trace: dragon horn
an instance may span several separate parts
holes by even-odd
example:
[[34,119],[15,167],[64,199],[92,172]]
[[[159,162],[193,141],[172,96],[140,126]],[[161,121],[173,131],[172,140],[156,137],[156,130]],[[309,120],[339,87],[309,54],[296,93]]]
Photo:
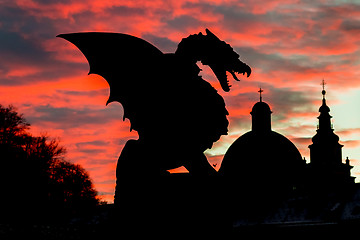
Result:
[[208,36],[215,39],[219,41],[221,41],[219,38],[208,29],[206,29],[207,36]]

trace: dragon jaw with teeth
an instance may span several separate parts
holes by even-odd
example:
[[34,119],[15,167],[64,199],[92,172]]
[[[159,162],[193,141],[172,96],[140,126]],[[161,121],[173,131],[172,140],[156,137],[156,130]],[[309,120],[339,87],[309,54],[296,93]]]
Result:
[[207,65],[211,68],[218,80],[223,90],[227,92],[230,91],[231,85],[229,84],[229,80],[227,76],[228,71],[236,81],[240,81],[236,75],[237,74],[246,74],[248,78],[251,73],[251,68],[247,64],[240,61],[239,56],[233,49],[230,45],[223,41],[222,41],[210,31],[211,30],[206,29],[206,35],[204,35],[200,32],[199,34],[195,34],[183,39],[179,44],[175,54],[183,57],[187,57],[194,61],[201,61],[202,64]]

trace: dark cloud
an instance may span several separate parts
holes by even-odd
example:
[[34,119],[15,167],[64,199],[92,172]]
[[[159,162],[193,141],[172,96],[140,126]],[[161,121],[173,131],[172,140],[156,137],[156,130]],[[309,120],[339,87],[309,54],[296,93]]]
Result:
[[[32,0],[33,2],[38,3],[42,5],[51,5],[55,3],[53,1],[43,0]],[[74,0],[56,0],[56,3],[61,4],[59,3],[66,5],[66,4],[70,4],[74,2]]]
[[82,142],[76,143],[76,146],[79,148],[95,146],[107,146],[109,145],[109,141],[97,140],[93,140],[95,141]]
[[[105,153],[108,151],[105,149],[101,149],[94,147],[96,148],[77,148],[77,152],[78,151],[82,153],[89,154],[89,155],[92,154],[98,154]],[[93,165],[94,163],[94,161],[90,161],[92,162]]]
[[309,56],[300,54],[296,55],[286,56],[282,55],[280,52],[276,53],[264,53],[261,49],[257,49],[249,47],[234,47],[236,52],[240,53],[240,58],[250,66],[255,66],[256,68],[264,73],[268,73],[274,71],[294,72],[315,71],[320,71],[321,68],[325,67],[329,63],[323,62],[314,62]]
[[[255,18],[254,14],[250,13],[246,8],[236,7],[232,5],[218,5],[207,2],[200,2],[196,3],[190,2],[188,2],[183,5],[184,8],[189,9],[198,9],[199,13],[212,13],[219,14],[223,16],[224,16],[224,21],[226,22],[231,19],[231,22],[241,21],[243,22]],[[227,27],[232,27],[229,25],[224,25]]]
[[356,1],[343,1],[315,2],[311,0],[305,0],[307,1],[302,0],[307,3],[311,6],[316,7],[318,10],[317,18],[314,19],[318,20],[337,19],[338,19],[342,17],[352,17],[351,13],[356,13],[360,12],[360,3],[356,3]]
[[119,15],[125,17],[131,16],[132,17],[141,15],[142,16],[147,15],[148,13],[146,8],[136,7],[118,6],[114,6],[103,10],[107,13],[105,14],[115,15]]
[[[283,109],[287,106],[290,107],[294,107],[308,105],[312,105],[313,98],[312,94],[301,91],[298,91],[292,90],[288,88],[281,88],[269,87],[268,85],[269,91],[269,97],[274,105],[279,106]],[[284,110],[287,111],[287,109]]]
[[113,144],[115,144],[117,146],[123,146],[129,139],[130,138],[126,136],[126,137],[121,138],[117,138],[113,139]]
[[358,20],[351,19],[351,20],[349,19],[347,20],[345,20],[341,23],[340,28],[341,29],[347,31],[356,31],[356,32],[360,31],[360,21]]
[[[95,172],[99,170],[101,166],[102,167],[106,167],[110,164],[112,164],[113,165],[116,161],[117,159],[113,156],[110,158],[102,158],[100,157],[99,159],[93,158],[91,160],[87,160],[89,164],[89,165],[94,166],[95,164],[95,167],[88,167],[89,170],[95,170]],[[80,150],[81,152],[85,153],[85,157],[88,154],[94,154],[94,156],[97,154],[101,154],[103,157],[103,153],[107,152],[105,148],[104,151],[100,149],[93,149],[95,150],[94,152],[91,152],[92,149],[88,149],[89,151],[85,150],[84,151]],[[113,172],[112,172],[110,173],[115,173]],[[99,151],[95,151],[97,150]]]
[[[25,38],[23,34],[0,29],[0,52],[1,56],[0,61],[0,72],[2,73],[0,77],[0,85],[25,85],[43,81],[54,81],[64,77],[72,76],[81,69],[83,72],[83,69],[88,68],[87,63],[70,63],[56,60],[53,52],[48,52],[44,50],[42,46],[43,42],[39,42],[39,38],[35,37]],[[14,71],[20,71],[21,73],[23,67],[30,69],[33,68],[34,72],[23,75],[10,75]]]
[[162,52],[167,53],[171,52],[174,53],[177,47],[177,43],[176,43],[165,37],[158,37],[154,35],[147,33],[149,34],[144,34],[142,37],[149,42],[161,50]]
[[[237,109],[241,107],[244,108],[244,107],[248,107],[249,109],[249,113],[251,110],[252,104],[256,102],[259,98],[258,99],[258,94],[255,92],[243,92],[236,95],[224,96],[226,99],[226,105],[233,107]],[[258,84],[255,82],[251,83],[254,84]]]
[[291,118],[296,115],[301,115],[301,113],[307,114],[308,113],[316,112],[316,108],[313,104],[313,100],[314,95],[309,92],[299,91],[292,90],[288,88],[281,88],[269,87],[269,97],[265,98],[270,100],[268,102],[271,106],[272,110],[275,114],[274,115],[274,121],[280,121],[285,120]]
[[9,56],[9,57],[14,56],[19,56],[19,58],[25,58],[29,59],[31,55],[33,58],[38,55],[43,53],[42,49],[36,44],[32,43],[29,39],[25,39],[18,33],[8,31],[1,29],[0,32],[0,40],[1,38],[0,46],[0,50],[2,54],[5,54]]
[[26,23],[25,19],[29,19],[28,15],[26,11],[16,6],[15,2],[14,4],[3,5],[0,9],[0,15],[1,29],[5,29],[10,31],[17,32],[18,28],[22,26]]
[[[284,121],[294,116],[306,115],[309,113],[317,112],[316,106],[313,106],[314,96],[318,96],[310,92],[306,92],[289,88],[281,88],[271,83],[257,82],[253,82],[252,85],[261,86],[264,90],[263,97],[263,101],[269,104],[270,107],[273,112],[272,117],[274,122],[279,122]],[[244,92],[246,93],[241,93],[235,96],[226,97],[226,102],[229,109],[244,109],[241,114],[244,114],[244,110],[249,115],[232,116],[230,111],[230,118],[233,126],[244,128],[249,128],[251,119],[250,112],[253,106],[259,99],[259,95],[254,92]]]
[[107,88],[103,89],[101,89],[88,91],[84,91],[66,90],[56,90],[56,92],[62,95],[75,96],[101,96],[109,94],[109,89]]
[[[58,33],[56,29],[57,21],[50,19],[43,20],[35,16],[29,12],[13,4],[8,3],[0,8],[0,72],[0,85],[25,85],[43,81],[55,81],[61,78],[73,76],[77,69],[89,68],[86,63],[80,64],[57,60],[55,54],[57,49],[48,50],[44,48],[45,44],[48,40],[53,40]],[[24,70],[22,68],[35,70],[22,74],[12,74],[14,71],[19,73]]]
[[[275,86],[270,83],[263,83],[254,82],[253,85],[261,86],[264,90],[263,97],[263,101],[269,105],[273,113],[272,118],[273,125],[280,124],[285,121],[288,125],[288,128],[293,127],[292,131],[297,131],[298,126],[293,126],[287,121],[290,119],[296,117],[306,116],[310,113],[317,113],[317,107],[313,106],[314,96],[311,92],[307,92],[296,90],[289,88],[280,88]],[[251,117],[250,113],[254,104],[259,101],[259,95],[255,92],[246,92],[233,96],[226,97],[226,103],[230,113],[229,117],[230,121],[230,130],[235,129],[251,129]],[[242,110],[240,114],[235,113],[241,108]],[[230,111],[235,108],[235,112]]]
[[107,124],[113,120],[117,120],[122,119],[121,112],[119,108],[98,109],[94,109],[86,107],[79,109],[64,107],[53,107],[50,105],[45,105],[43,106],[38,106],[34,107],[33,111],[35,112],[35,116],[26,116],[30,123],[35,124],[40,124],[45,122],[49,122],[62,128],[66,129],[78,127],[83,127],[90,124],[103,125]]
[[[206,3],[186,4],[202,9],[201,11],[209,11],[209,8],[215,14],[219,14],[223,16],[221,23],[227,30],[237,33],[248,33],[250,38],[254,37],[263,39],[263,43],[255,49],[247,49],[243,55],[247,57],[254,58],[259,61],[253,61],[263,72],[280,66],[288,71],[296,72],[309,71],[315,72],[322,71],[332,60],[334,64],[342,64],[341,59],[336,57],[336,55],[346,54],[350,51],[343,46],[349,43],[348,36],[341,31],[335,26],[339,20],[344,20],[340,28],[344,30],[357,30],[360,23],[354,20],[345,11],[351,9],[351,12],[357,12],[360,8],[358,4],[345,4],[345,6],[331,6],[312,3],[300,2],[299,5],[304,7],[299,8],[289,5],[285,8],[279,8],[275,11],[266,11],[263,13],[253,13],[248,10],[247,6],[252,4],[244,2],[243,7],[236,7],[229,5],[217,5]],[[326,58],[313,60],[313,55],[322,55],[325,54]],[[244,41],[249,41],[245,36]],[[333,56],[329,56],[333,50]],[[287,55],[282,55],[284,51]],[[321,50],[316,51],[317,47]],[[261,64],[265,62],[270,64]]]
[[[53,38],[57,35],[56,28],[53,26],[57,23],[51,19],[41,19],[35,16],[31,12],[24,9],[15,4],[8,4],[0,7],[0,19],[1,25],[0,30],[4,31],[16,33],[24,37],[26,37],[26,41],[31,43],[41,49],[42,40],[46,39]],[[1,40],[5,40],[2,37]]]
[[11,66],[18,66],[22,65],[29,66],[35,66],[50,65],[47,63],[50,58],[49,54],[44,51],[39,44],[33,39],[25,39],[22,34],[1,29],[0,30],[0,52],[1,56],[0,61],[0,66],[5,74],[12,69]]
[[[198,11],[204,14],[209,13],[222,16],[220,23],[223,27],[232,32],[243,32],[251,34],[254,31],[259,30],[253,27],[262,28],[267,28],[272,31],[268,32],[279,31],[274,27],[285,26],[293,26],[299,24],[299,22],[297,22],[298,16],[293,14],[295,12],[290,13],[286,11],[282,12],[277,12],[269,11],[265,11],[261,13],[255,13],[249,10],[249,7],[252,8],[254,3],[250,2],[245,2],[240,6],[232,4],[224,4],[220,5],[202,2],[203,3],[188,3],[183,6],[189,8],[195,8],[200,10]],[[301,25],[306,24],[300,22]],[[287,38],[290,35],[286,34]],[[286,32],[284,29],[284,33]]]
[[177,29],[177,31],[182,31],[186,30],[189,26],[194,27],[192,26],[197,26],[201,25],[201,21],[196,18],[193,16],[185,15],[181,15],[183,16],[176,17],[172,19],[166,19],[166,24],[170,27],[174,29]]

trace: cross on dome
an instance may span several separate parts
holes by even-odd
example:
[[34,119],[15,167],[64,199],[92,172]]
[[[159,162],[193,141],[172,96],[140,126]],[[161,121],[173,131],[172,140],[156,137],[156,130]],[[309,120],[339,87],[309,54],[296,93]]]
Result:
[[260,102],[262,102],[262,92],[264,92],[264,90],[260,87],[259,91],[258,91],[260,95]]

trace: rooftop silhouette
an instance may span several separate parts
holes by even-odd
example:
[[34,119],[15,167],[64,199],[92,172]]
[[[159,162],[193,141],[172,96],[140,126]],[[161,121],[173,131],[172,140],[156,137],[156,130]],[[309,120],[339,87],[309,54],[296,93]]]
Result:
[[232,207],[233,217],[238,224],[251,222],[259,224],[265,221],[273,222],[302,221],[327,221],[327,214],[332,214],[333,219],[339,220],[344,213],[339,210],[336,214],[331,213],[330,205],[354,207],[353,202],[348,202],[356,191],[358,191],[350,172],[351,168],[348,157],[343,164],[341,151],[342,145],[338,143],[339,137],[335,134],[331,124],[330,108],[326,104],[326,93],[323,81],[322,104],[319,109],[319,126],[310,146],[310,163],[306,164],[295,145],[289,139],[271,129],[271,116],[272,112],[269,105],[261,99],[263,91],[260,87],[260,101],[255,103],[250,113],[252,117],[252,130],[240,136],[229,148],[224,156],[219,172],[226,179],[225,184],[230,197]]

